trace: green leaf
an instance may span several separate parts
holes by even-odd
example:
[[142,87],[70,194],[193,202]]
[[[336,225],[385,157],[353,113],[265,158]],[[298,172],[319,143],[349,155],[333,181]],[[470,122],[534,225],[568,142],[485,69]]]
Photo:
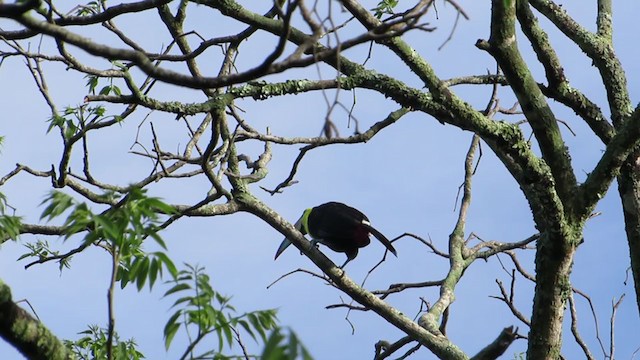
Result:
[[236,322],[254,339],[257,343],[257,339],[255,335],[255,334],[249,325],[248,322],[242,319],[241,319]]
[[66,121],[66,118],[63,117],[58,115],[54,115],[47,121],[50,122],[49,126],[47,130],[47,134],[54,128],[56,127],[63,128]]
[[222,329],[227,341],[229,347],[231,347],[233,343],[233,336],[231,327],[228,322],[226,318],[222,312],[218,312],[218,326]]
[[191,289],[191,286],[187,284],[183,283],[178,283],[180,284],[177,284],[167,291],[163,296],[164,297],[165,297],[174,293],[186,290]]
[[99,95],[108,95],[111,90],[111,86],[110,85],[106,85],[108,86],[104,86],[99,92]]
[[118,273],[121,289],[124,289],[129,282],[131,278],[130,272],[126,269],[121,267]]
[[21,217],[16,216],[2,215],[0,218],[0,237],[3,239],[10,238],[8,239],[16,240],[20,234],[22,226]]
[[260,323],[257,316],[253,313],[246,314],[249,321],[253,327],[259,334],[264,341],[266,338],[266,333]]
[[178,330],[181,324],[176,322],[177,318],[181,315],[181,312],[176,312],[169,320],[165,326],[164,329],[165,349],[169,349],[171,343]]
[[106,108],[102,106],[98,106],[91,109],[91,112],[97,116],[100,117],[104,116],[105,112],[106,112]]
[[269,337],[265,345],[261,356],[260,357],[261,360],[280,360],[286,358],[284,350],[280,345],[284,337],[278,330],[274,330]]
[[106,217],[102,215],[96,215],[91,217],[95,225],[94,231],[99,232],[101,236],[109,240],[114,241],[120,237],[122,233],[122,229],[118,229],[114,227],[112,222]]
[[40,204],[41,205],[49,203],[41,215],[40,220],[47,218],[47,222],[58,216],[62,214],[67,210],[75,204],[74,199],[70,196],[66,194],[59,191],[53,190],[49,194]]
[[149,282],[150,280],[149,286],[150,290],[152,289],[154,284],[161,269],[159,262],[155,257],[151,262],[150,264],[149,271]]
[[149,273],[149,261],[150,263],[149,257],[144,257],[140,262],[141,262],[141,264],[138,271],[136,282],[137,288],[139,292],[142,288],[143,288]]
[[178,271],[176,267],[169,257],[164,253],[160,252],[156,252],[154,253],[153,253],[162,263],[169,272],[174,279],[178,277]]
[[85,76],[88,80],[86,86],[88,86],[89,90],[89,91],[91,94],[95,94],[95,88],[97,87],[98,83],[98,77],[93,75],[89,75]]
[[296,335],[291,332],[290,331],[289,336],[287,350],[288,355],[290,359],[296,359],[298,356],[298,351],[299,345]]
[[176,300],[172,306],[173,307],[174,307],[182,303],[189,302],[193,299],[191,296],[186,296],[188,297],[182,297]]
[[215,331],[217,335],[218,350],[216,351],[220,352],[222,351],[224,343],[222,331],[221,327],[217,327],[216,326]]

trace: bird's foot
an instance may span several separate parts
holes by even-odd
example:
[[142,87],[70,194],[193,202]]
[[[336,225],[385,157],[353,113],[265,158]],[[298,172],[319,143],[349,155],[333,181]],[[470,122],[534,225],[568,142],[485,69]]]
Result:
[[353,259],[349,259],[349,257],[341,267],[340,265],[340,269],[343,270],[344,270],[344,268],[347,264],[348,263]]
[[[319,248],[319,241],[317,240],[310,240],[311,244],[317,248]],[[301,250],[300,254],[303,255],[303,253]]]

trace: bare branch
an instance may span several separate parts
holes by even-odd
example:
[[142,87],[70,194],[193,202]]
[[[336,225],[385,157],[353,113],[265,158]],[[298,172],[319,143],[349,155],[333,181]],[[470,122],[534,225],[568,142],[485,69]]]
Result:
[[582,350],[585,356],[589,360],[595,359],[591,353],[588,347],[582,338],[579,333],[578,326],[578,318],[577,311],[575,305],[573,294],[571,294],[568,299],[570,309],[571,319],[571,331],[573,335],[575,340],[578,344]]
[[494,360],[500,357],[516,339],[521,338],[517,333],[518,329],[511,326],[510,327],[504,328],[495,340],[484,348],[481,351],[471,358],[471,360]]
[[615,359],[615,338],[614,333],[615,323],[615,319],[617,311],[623,300],[626,294],[622,294],[619,299],[615,302],[615,297],[612,301],[612,311],[610,321],[610,338],[609,359]]
[[497,297],[498,296],[490,296],[493,298],[503,301],[508,307],[514,316],[519,320],[529,327],[531,326],[530,320],[521,313],[516,307],[513,301],[514,297],[514,291],[513,291],[515,283],[515,277],[512,272],[511,279],[511,291],[508,295],[504,287],[502,282],[496,279],[496,282],[500,290],[501,296]]

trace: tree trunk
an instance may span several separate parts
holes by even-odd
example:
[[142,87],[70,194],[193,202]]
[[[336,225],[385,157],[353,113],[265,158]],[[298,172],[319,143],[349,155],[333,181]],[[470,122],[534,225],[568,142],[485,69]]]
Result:
[[569,278],[572,266],[575,247],[571,245],[577,243],[568,236],[557,233],[542,233],[537,245],[536,262],[536,285],[528,346],[527,359],[560,359],[562,339],[562,326],[565,306],[564,305],[571,290]]
[[621,169],[620,175],[618,177],[618,188],[623,207],[625,226],[629,248],[632,277],[634,282],[637,305],[640,313],[640,176],[638,173],[640,169],[640,150],[637,150],[630,155]]

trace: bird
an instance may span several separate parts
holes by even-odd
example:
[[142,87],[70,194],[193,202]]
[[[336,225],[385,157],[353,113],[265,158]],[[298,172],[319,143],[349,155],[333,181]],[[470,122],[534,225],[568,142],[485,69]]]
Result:
[[[330,202],[306,209],[294,225],[303,235],[310,234],[314,246],[318,243],[325,245],[335,252],[341,252],[346,254],[348,260],[339,268],[343,268],[357,256],[359,249],[370,244],[369,234],[374,235],[390,252],[397,256],[396,250],[388,239],[379,231],[371,226],[370,222],[366,215],[354,208],[339,202]],[[275,255],[274,260],[278,258],[285,249],[291,245],[291,241],[286,237],[280,245]]]

